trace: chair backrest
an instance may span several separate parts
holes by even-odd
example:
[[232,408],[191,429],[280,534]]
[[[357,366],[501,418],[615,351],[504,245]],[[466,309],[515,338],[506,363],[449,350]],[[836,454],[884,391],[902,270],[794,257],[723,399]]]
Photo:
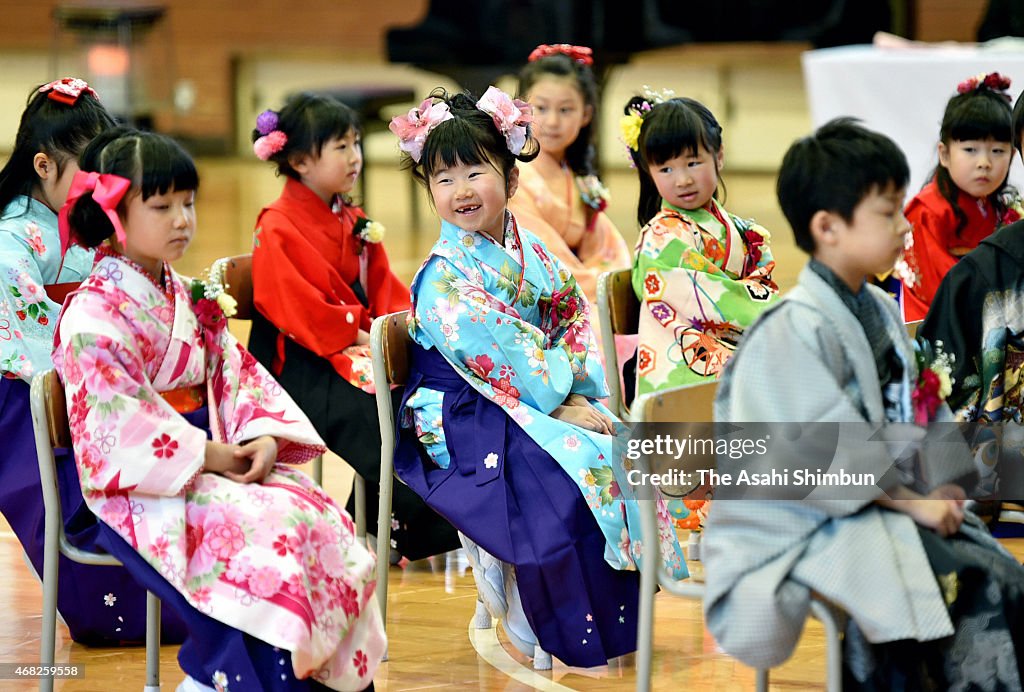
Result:
[[253,319],[254,307],[252,272],[252,254],[248,253],[225,258],[217,261],[225,261],[224,276],[225,290],[237,301],[237,310],[233,318],[247,320]]
[[918,320],[916,321],[908,322],[904,325],[909,336],[912,340],[916,338],[918,330],[923,321],[924,320]]
[[678,422],[709,423],[713,421],[713,406],[718,384],[717,380],[672,388],[641,395],[632,403],[631,418],[634,422]]
[[381,351],[387,383],[399,385],[405,384],[408,379],[409,369],[409,350],[411,343],[411,338],[408,331],[407,322],[410,311],[406,310],[381,317],[382,323],[379,347]]
[[626,417],[629,411],[621,385],[620,374],[621,368],[619,364],[614,335],[637,334],[640,311],[640,303],[632,287],[632,269],[622,269],[601,274],[598,281],[598,294],[597,301],[598,317],[602,335],[602,353],[604,357],[606,377],[610,393],[609,402],[613,411],[622,418]]
[[70,448],[72,444],[64,389],[55,370],[50,370],[44,374],[43,391],[49,440],[52,447],[63,448]]

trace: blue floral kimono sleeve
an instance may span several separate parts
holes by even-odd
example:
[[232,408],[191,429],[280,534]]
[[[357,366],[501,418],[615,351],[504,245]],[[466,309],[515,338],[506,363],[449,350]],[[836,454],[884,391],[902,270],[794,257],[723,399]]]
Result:
[[422,269],[414,288],[416,326],[413,337],[424,347],[433,346],[483,393],[500,405],[514,398],[547,415],[563,402],[573,389],[577,376],[570,362],[570,348],[563,338],[546,345],[544,332],[524,316],[535,314],[536,296],[520,294],[516,303],[509,307],[495,297],[499,291],[487,285],[492,277],[485,275],[471,278],[449,259],[434,255]]

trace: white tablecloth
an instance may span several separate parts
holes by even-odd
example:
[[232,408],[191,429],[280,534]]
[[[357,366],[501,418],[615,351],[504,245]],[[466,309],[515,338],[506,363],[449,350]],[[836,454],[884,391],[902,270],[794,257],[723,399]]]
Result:
[[[936,164],[939,129],[946,102],[955,94],[958,83],[979,73],[997,71],[1012,79],[1011,96],[1015,99],[1024,86],[1024,52],[1010,52],[972,47],[941,47],[901,50],[881,49],[870,46],[846,46],[803,53],[802,62],[812,121],[816,128],[836,116],[850,115],[861,119],[867,127],[885,133],[896,141],[907,155],[911,173],[908,199],[919,190]],[[1015,152],[1011,172],[1011,182],[1024,192],[1024,168]]]

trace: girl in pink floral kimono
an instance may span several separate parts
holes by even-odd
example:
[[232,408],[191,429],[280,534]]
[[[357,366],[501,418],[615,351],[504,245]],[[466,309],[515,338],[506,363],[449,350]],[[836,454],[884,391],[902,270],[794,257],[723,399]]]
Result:
[[181,613],[189,630],[178,659],[188,677],[178,690],[294,690],[367,688],[386,643],[376,600],[373,557],[356,542],[352,520],[304,474],[290,467],[320,454],[325,448],[304,414],[225,328],[226,299],[220,286],[181,279],[168,264],[182,256],[195,231],[194,195],[199,181],[193,162],[175,142],[157,134],[130,132],[82,156],[97,170],[76,174],[62,217],[80,243],[98,250],[93,272],[65,304],[57,331],[54,362],[65,384],[76,459],[85,501],[103,523],[95,544],[120,559],[136,579]]

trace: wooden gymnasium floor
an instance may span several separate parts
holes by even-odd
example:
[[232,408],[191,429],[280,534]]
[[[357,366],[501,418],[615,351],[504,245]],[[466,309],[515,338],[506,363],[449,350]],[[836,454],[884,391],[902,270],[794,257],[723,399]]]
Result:
[[[633,656],[626,657],[604,669],[584,670],[557,665],[551,673],[536,674],[497,629],[477,633],[472,643],[468,627],[476,600],[472,577],[456,553],[391,570],[388,619],[391,659],[379,667],[375,682],[377,690],[459,689],[464,690],[630,690],[636,685]],[[202,183],[197,205],[199,228],[196,241],[178,268],[184,273],[199,272],[218,256],[248,251],[254,218],[262,205],[276,197],[281,183],[259,162],[231,160],[200,160]],[[700,604],[659,594],[656,603],[654,689],[723,690],[753,689],[753,671],[720,653],[702,625]],[[23,560],[18,542],[0,519],[0,639],[0,663],[38,662],[41,595],[39,584]],[[424,201],[420,200],[421,224],[414,230],[406,175],[383,165],[370,170],[367,212],[388,227],[387,247],[397,272],[408,281],[436,235],[438,224]],[[140,649],[92,649],[72,643],[59,625],[56,660],[85,666],[85,678],[57,682],[57,690],[72,691],[140,690],[144,681],[144,651]],[[727,175],[729,210],[754,217],[774,232],[773,245],[778,263],[777,276],[784,289],[792,286],[803,260],[775,204],[773,175]],[[773,690],[823,689],[824,645],[820,626],[811,621],[793,658],[772,674]],[[609,210],[631,244],[635,238],[635,174],[626,168],[609,173],[607,181],[615,197]],[[325,463],[325,486],[342,504],[349,491],[351,472],[337,459]],[[175,661],[176,647],[162,647],[162,689],[172,691],[183,676]],[[34,690],[35,681],[0,680],[0,690]],[[1024,557],[1024,538],[1005,542],[1019,558]]]

